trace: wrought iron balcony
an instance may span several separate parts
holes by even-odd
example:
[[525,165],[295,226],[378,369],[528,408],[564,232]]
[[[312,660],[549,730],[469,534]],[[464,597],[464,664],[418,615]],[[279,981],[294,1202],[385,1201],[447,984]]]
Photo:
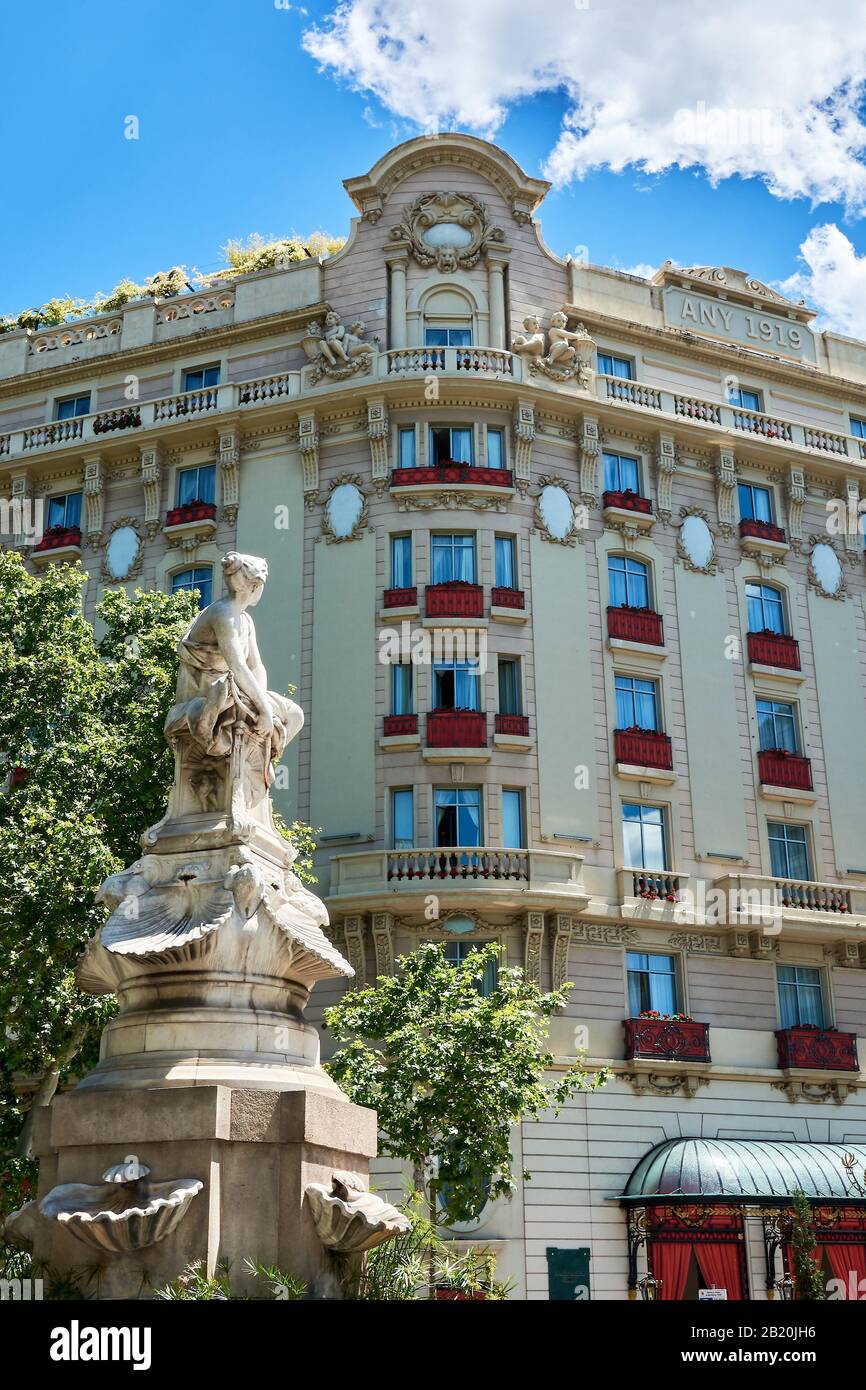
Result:
[[650,500],[631,490],[609,490],[602,493],[602,503],[603,509],[615,509],[631,511],[648,516],[652,514],[652,505]]
[[413,607],[417,605],[417,587],[392,588],[385,590],[383,596],[383,608],[388,609],[395,609],[407,607]]
[[509,470],[485,467],[455,462],[447,462],[425,467],[406,467],[394,469],[391,474],[391,488],[419,487],[431,485],[469,485],[477,487],[513,488],[513,473]]
[[491,591],[491,605],[494,607],[510,609],[521,611],[525,611],[525,596],[522,590],[506,587],[493,587]]
[[672,770],[673,764],[671,738],[667,735],[659,732],[635,728],[614,731],[614,744],[616,763],[667,770]]
[[760,780],[763,785],[785,787],[806,791],[812,791],[811,759],[780,749],[759,750],[758,763]]
[[427,585],[425,591],[425,608],[427,617],[472,618],[482,618],[484,610],[483,590],[482,586],[464,581],[451,581],[443,583]]
[[525,737],[529,736],[529,717],[521,714],[496,713],[495,718],[495,734]]
[[784,529],[768,521],[749,518],[743,518],[739,524],[739,532],[741,539],[757,540],[777,544],[787,544],[787,538]]
[[607,606],[607,619],[608,637],[631,641],[647,645],[664,646],[663,620],[661,615],[649,609],[624,606]]
[[640,1016],[624,1020],[626,1055],[628,1059],[643,1058],[710,1063],[709,1024],[687,1018]]
[[747,649],[750,662],[768,666],[799,671],[801,667],[799,645],[797,641],[789,635],[766,630],[759,632],[748,632],[747,637]]
[[813,1026],[801,1025],[775,1031],[780,1069],[803,1068],[855,1072],[860,1071],[856,1034]]
[[428,747],[447,748],[473,748],[486,746],[487,741],[486,728],[486,716],[483,712],[467,710],[439,709],[428,713],[426,723],[426,742]]
[[395,737],[418,734],[418,716],[414,713],[408,714],[386,715],[383,719],[383,737]]

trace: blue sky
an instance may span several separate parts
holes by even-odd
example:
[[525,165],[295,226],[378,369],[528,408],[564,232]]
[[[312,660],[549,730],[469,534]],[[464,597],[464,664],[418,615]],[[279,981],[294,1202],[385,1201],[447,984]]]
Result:
[[[308,15],[267,1],[140,0],[130,8],[95,0],[75,5],[45,0],[37,7],[7,7],[3,23],[7,70],[30,75],[8,85],[0,117],[5,215],[0,226],[0,312],[13,312],[63,293],[87,298],[126,277],[138,279],[177,262],[204,271],[216,269],[225,240],[253,233],[346,232],[352,211],[341,178],[364,172],[388,146],[419,131],[406,115],[416,109],[404,62],[376,69],[345,45],[325,72],[303,46],[303,35],[334,12],[334,5],[307,0]],[[836,197],[813,208],[808,197],[778,198],[757,178],[725,177],[713,188],[703,168],[646,173],[633,166],[611,173],[602,131],[598,165],[552,191],[541,210],[545,239],[560,255],[585,245],[593,262],[619,267],[656,266],[668,256],[683,264],[725,263],[777,282],[797,272],[800,248],[814,227],[833,223],[851,246],[851,258],[866,255],[866,220]],[[582,74],[578,47],[572,77],[533,80],[514,94],[503,62],[503,92],[497,92],[497,70],[481,75],[478,84],[507,111],[494,136],[530,173],[541,174],[572,118]],[[434,59],[430,72],[419,74],[418,110],[427,125],[437,120]],[[635,150],[648,146],[639,108],[629,117]],[[862,263],[853,258],[854,281],[833,288],[848,299],[860,292]],[[360,24],[378,0],[349,0],[346,8]],[[474,113],[451,101],[453,122],[467,128]],[[123,122],[132,114],[140,121],[140,138],[125,139]],[[473,35],[468,34],[460,56],[471,75]],[[509,23],[510,0],[495,0],[503,24]],[[594,0],[597,9],[627,5],[630,0]],[[635,103],[651,100],[635,79]]]

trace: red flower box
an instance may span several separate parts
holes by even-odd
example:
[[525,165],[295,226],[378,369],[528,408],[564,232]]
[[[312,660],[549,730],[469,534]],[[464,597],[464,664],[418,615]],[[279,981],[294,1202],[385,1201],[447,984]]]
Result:
[[529,737],[529,721],[528,716],[513,714],[507,714],[497,713],[495,717],[495,732],[507,735]]
[[747,643],[749,660],[754,663],[786,669],[801,670],[799,644],[793,637],[768,630],[747,633]]
[[779,1068],[808,1068],[855,1072],[860,1072],[856,1034],[829,1029],[823,1029],[813,1025],[802,1025],[776,1031]]
[[740,537],[752,537],[774,542],[786,543],[786,534],[783,529],[769,522],[752,519],[742,519],[739,525]]
[[688,1019],[640,1017],[624,1019],[626,1058],[648,1057],[681,1061],[710,1062],[709,1024]]
[[464,581],[451,581],[446,583],[427,585],[425,591],[426,616],[431,617],[483,617],[483,590],[481,586]]
[[387,737],[411,734],[418,734],[418,717],[416,713],[384,716],[383,725],[383,736]]
[[629,489],[621,491],[604,491],[602,498],[603,508],[613,507],[642,513],[648,515],[652,513],[651,501]]
[[808,791],[812,790],[811,764],[808,758],[780,749],[759,750],[758,757],[759,774],[762,785],[781,786]]
[[484,747],[486,743],[486,717],[483,712],[464,710],[434,710],[427,714],[426,738],[428,747]]
[[417,587],[408,587],[404,588],[395,588],[384,590],[383,605],[385,609],[416,606],[417,602]]
[[613,731],[616,763],[669,770],[673,769],[671,738],[663,733],[637,728]]
[[435,1288],[435,1301],[470,1301],[487,1300],[488,1296],[485,1292],[479,1291],[472,1293],[465,1293],[458,1290],[443,1288]]
[[38,543],[33,549],[37,552],[43,552],[51,549],[73,547],[79,547],[81,543],[81,527],[66,527],[58,525],[47,529]]
[[391,488],[432,484],[469,484],[507,488],[513,487],[513,473],[509,470],[474,466],[469,464],[454,462],[445,462],[433,466],[403,468],[392,470],[391,479]]
[[607,607],[607,624],[609,637],[651,645],[664,646],[663,624],[661,615],[648,608],[635,608],[623,605],[619,607],[611,606]]
[[216,518],[216,504],[196,500],[174,508],[169,511],[167,516],[166,525],[171,526],[189,523],[201,520],[211,520]]
[[525,597],[523,591],[517,589],[501,587],[494,587],[491,591],[491,605],[499,607],[523,610],[525,606]]
[[106,413],[96,416],[93,422],[93,430],[95,434],[111,432],[141,425],[141,417],[139,409],[129,408]]

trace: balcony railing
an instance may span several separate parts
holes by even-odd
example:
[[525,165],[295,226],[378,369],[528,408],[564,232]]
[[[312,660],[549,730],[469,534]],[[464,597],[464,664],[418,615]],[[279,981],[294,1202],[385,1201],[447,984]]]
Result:
[[668,735],[654,731],[639,729],[614,730],[614,740],[615,758],[617,763],[664,770],[672,770],[673,764],[671,739]]
[[795,922],[809,916],[822,920],[837,917],[853,917],[857,926],[866,923],[866,888],[804,879],[793,879],[757,874],[726,874],[714,881],[713,888],[722,894],[727,904],[726,919],[730,925],[740,922],[769,925],[783,918]]
[[21,447],[24,452],[57,443],[65,443],[83,438],[85,427],[85,416],[80,416],[23,430]]
[[517,610],[525,610],[525,596],[522,590],[504,587],[494,587],[491,591],[491,605],[495,607],[506,608]]
[[77,526],[69,527],[55,526],[48,529],[34,547],[34,553],[42,553],[56,549],[67,549],[81,546],[81,529]]
[[216,504],[200,501],[196,501],[177,506],[168,511],[165,524],[169,527],[191,523],[212,520],[216,519]]
[[389,737],[418,734],[418,716],[414,713],[409,714],[388,715],[383,717],[383,736]]
[[811,759],[780,749],[759,750],[758,763],[760,780],[763,785],[785,787],[806,791],[812,791]]
[[794,638],[786,634],[776,633],[768,630],[760,632],[748,632],[747,637],[747,646],[749,659],[752,663],[774,667],[799,671],[801,667],[799,645]]
[[218,401],[218,388],[210,387],[186,392],[159,400],[154,403],[154,419],[156,423],[208,413],[217,409]]
[[495,733],[505,735],[524,737],[529,737],[529,717],[521,714],[496,713],[495,718]]
[[478,618],[483,617],[483,590],[482,586],[463,581],[450,581],[437,584],[427,585],[425,589],[425,608],[427,617]]
[[461,348],[451,347],[415,347],[389,351],[381,356],[385,367],[384,374],[389,376],[426,375],[432,373],[464,372],[468,374],[492,377],[512,376],[514,372],[514,359],[510,352],[498,349],[482,347]]
[[776,1031],[779,1067],[783,1069],[794,1068],[810,1068],[826,1070],[856,1072],[860,1071],[856,1034],[809,1026],[798,1026]]
[[581,879],[583,856],[563,851],[480,846],[445,846],[371,850],[333,855],[323,872],[331,871],[327,897],[385,904],[396,894],[415,892],[423,897],[431,883],[437,884],[436,892],[473,895],[519,893],[539,903],[562,907],[570,911],[582,911],[590,899]]
[[665,871],[649,871],[641,869],[632,869],[627,871],[631,878],[632,895],[637,898],[653,901],[659,900],[670,903],[677,902],[679,897],[679,876]]
[[93,418],[93,434],[104,434],[139,427],[142,423],[141,411],[136,407],[131,407],[101,413]]
[[482,467],[463,463],[448,462],[428,467],[406,467],[393,470],[391,476],[391,488],[430,485],[472,485],[476,487],[490,487],[513,488],[513,476],[511,470]]
[[449,848],[398,850],[388,851],[388,880],[427,880],[455,878],[528,880],[528,852],[524,850],[510,850],[494,848]]
[[745,518],[739,522],[739,531],[741,538],[754,538],[775,543],[786,543],[786,534],[784,530],[776,525],[767,521]]
[[602,494],[602,508],[615,508],[637,512],[646,515],[652,515],[652,505],[650,500],[630,490],[608,490]]
[[646,1058],[709,1063],[711,1059],[709,1044],[709,1024],[688,1019],[636,1017],[624,1020],[627,1059]]
[[487,741],[486,730],[486,717],[483,712],[466,710],[435,710],[428,713],[426,724],[426,739],[428,747],[451,748],[472,748],[485,746]]
[[851,891],[846,886],[807,880],[792,880],[777,878],[774,880],[776,895],[781,906],[786,909],[805,912],[836,913],[851,913]]
[[735,407],[733,411],[735,429],[754,434],[759,434],[769,439],[777,439],[790,443],[792,439],[792,427],[789,422],[757,412],[750,411]]
[[603,376],[607,398],[627,401],[628,403],[658,410],[661,410],[661,393],[657,388],[644,385],[636,381],[614,377]]
[[414,607],[417,603],[417,588],[412,587],[385,589],[383,596],[383,608],[388,609],[393,609],[405,607]]
[[607,620],[608,636],[612,638],[631,641],[647,645],[664,646],[663,622],[661,615],[649,609],[635,608],[624,606],[607,606]]

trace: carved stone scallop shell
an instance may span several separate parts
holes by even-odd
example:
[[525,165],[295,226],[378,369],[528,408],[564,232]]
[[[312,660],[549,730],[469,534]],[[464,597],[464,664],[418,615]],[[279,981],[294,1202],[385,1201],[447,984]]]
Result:
[[134,1166],[128,1162],[105,1172],[103,1183],[98,1185],[72,1183],[55,1186],[38,1204],[40,1215],[49,1220],[56,1220],[85,1244],[103,1251],[118,1253],[141,1249],[159,1242],[171,1233],[183,1218],[191,1201],[204,1185],[199,1179],[180,1179],[150,1184],[147,1178],[149,1170],[142,1165],[136,1166],[145,1176],[126,1181],[122,1173],[133,1171]]
[[319,1238],[328,1249],[340,1254],[357,1254],[368,1250],[398,1235],[408,1233],[411,1224],[407,1217],[377,1195],[354,1185],[351,1181],[334,1174],[330,1189],[322,1184],[311,1184],[306,1188],[305,1193]]

